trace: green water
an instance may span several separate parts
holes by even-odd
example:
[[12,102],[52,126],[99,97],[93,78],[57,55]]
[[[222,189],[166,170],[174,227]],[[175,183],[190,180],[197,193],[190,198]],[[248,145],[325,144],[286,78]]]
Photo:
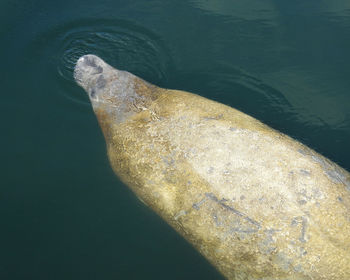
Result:
[[1,126],[0,247],[0,279],[87,279],[222,279],[220,275],[195,251],[158,217],[143,206],[113,174],[106,158],[105,143],[86,95],[73,81],[72,70],[78,57],[89,52],[98,55],[113,66],[130,71],[160,86],[191,91],[235,107],[296,138],[350,171],[350,66],[350,2],[346,0],[311,0],[307,1],[261,0],[123,0],[62,0],[58,1],[38,0],[1,0],[0,7],[1,100],[0,104]]

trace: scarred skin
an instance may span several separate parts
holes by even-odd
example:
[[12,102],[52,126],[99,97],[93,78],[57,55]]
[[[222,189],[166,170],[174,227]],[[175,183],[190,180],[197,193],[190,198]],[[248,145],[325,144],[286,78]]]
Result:
[[105,137],[111,166],[117,175],[142,201],[156,212],[199,251],[228,279],[270,280],[289,279],[350,280],[350,174],[339,166],[302,144],[235,109],[188,92],[163,89],[148,83],[130,73],[113,68],[94,55],[86,55],[78,60],[75,70],[75,79],[87,92]]

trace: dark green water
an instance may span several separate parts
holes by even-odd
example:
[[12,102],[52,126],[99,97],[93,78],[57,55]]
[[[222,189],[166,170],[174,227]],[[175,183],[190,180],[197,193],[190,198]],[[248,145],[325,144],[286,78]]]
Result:
[[350,2],[346,0],[298,0],[294,1],[274,0],[123,0],[62,0],[58,1],[38,0],[1,0],[0,5],[1,136],[0,239],[0,279],[87,279],[222,279],[220,275],[196,252],[159,218],[143,206],[113,174],[106,158],[105,143],[86,95],[73,81],[72,70],[78,56],[89,53],[96,54],[116,67],[130,71],[160,86],[191,91],[235,107],[296,138],[350,171]]

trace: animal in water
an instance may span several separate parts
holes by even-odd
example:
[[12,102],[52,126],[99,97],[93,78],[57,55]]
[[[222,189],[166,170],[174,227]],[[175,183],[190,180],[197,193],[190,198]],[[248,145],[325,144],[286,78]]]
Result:
[[228,279],[268,280],[289,279],[350,280],[350,174],[333,162],[297,141],[269,127],[256,119],[233,108],[188,92],[157,87],[128,72],[115,69],[95,55],[84,55],[77,62],[74,74],[76,82],[87,92],[105,138],[110,163],[117,176],[144,202],[186,239]]

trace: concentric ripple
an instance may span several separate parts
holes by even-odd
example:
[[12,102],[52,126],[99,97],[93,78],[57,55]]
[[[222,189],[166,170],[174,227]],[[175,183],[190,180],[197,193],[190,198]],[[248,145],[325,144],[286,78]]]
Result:
[[154,81],[167,80],[167,67],[169,67],[169,56],[160,39],[149,31],[124,21],[99,21],[80,23],[76,23],[69,28],[69,32],[63,34],[62,41],[62,47],[60,51],[60,60],[58,66],[58,71],[62,77],[69,80],[73,79],[72,75],[75,64],[78,58],[85,54],[94,54],[99,56],[104,59],[108,63],[120,69],[124,69],[139,75],[144,76]]
[[36,65],[40,64],[43,60],[49,60],[55,73],[45,73],[45,75],[49,75],[57,80],[61,89],[61,93],[72,100],[81,103],[84,99],[80,96],[76,96],[75,83],[73,76],[74,67],[79,57],[86,54],[94,54],[102,58],[109,64],[116,68],[129,71],[155,84],[162,85],[166,83],[173,64],[170,55],[161,38],[149,30],[141,27],[131,22],[120,20],[92,19],[90,20],[82,20],[67,23],[47,31],[39,35],[31,45],[31,52],[36,54],[37,58],[32,56],[33,61]]

